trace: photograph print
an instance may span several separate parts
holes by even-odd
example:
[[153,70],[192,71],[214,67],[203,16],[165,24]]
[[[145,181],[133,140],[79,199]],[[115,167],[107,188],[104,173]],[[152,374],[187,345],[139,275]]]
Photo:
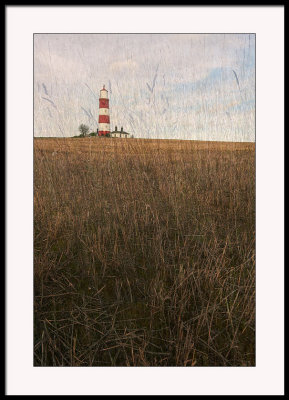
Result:
[[35,33],[33,39],[34,61],[34,122],[33,151],[34,237],[33,241],[34,275],[34,366],[163,367],[255,367],[255,50],[255,35],[251,33],[199,34],[142,33],[128,34],[55,34]]

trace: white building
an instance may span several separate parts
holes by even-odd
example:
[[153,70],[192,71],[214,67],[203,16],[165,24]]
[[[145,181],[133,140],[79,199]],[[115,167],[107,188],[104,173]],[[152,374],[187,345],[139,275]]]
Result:
[[123,128],[122,126],[120,131],[117,130],[117,126],[115,126],[115,130],[111,132],[110,133],[110,137],[115,138],[130,138],[131,136],[130,134],[124,131],[123,132]]

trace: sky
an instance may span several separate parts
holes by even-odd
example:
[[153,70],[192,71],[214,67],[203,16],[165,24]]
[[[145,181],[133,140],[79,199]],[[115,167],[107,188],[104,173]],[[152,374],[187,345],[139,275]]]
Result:
[[34,137],[70,137],[79,134],[78,128],[80,124],[88,125],[91,131],[96,131],[98,124],[98,100],[101,88],[105,85],[109,92],[111,131],[117,125],[138,138],[182,139],[232,141],[255,141],[255,34],[34,34]]

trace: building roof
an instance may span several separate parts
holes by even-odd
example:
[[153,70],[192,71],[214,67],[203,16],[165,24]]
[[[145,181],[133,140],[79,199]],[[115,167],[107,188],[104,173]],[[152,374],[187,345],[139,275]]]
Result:
[[102,86],[104,87],[100,90],[103,91],[104,90],[108,92],[106,88],[105,90],[105,85]]
[[124,131],[114,130],[115,131],[111,131],[111,133],[115,133],[128,134],[129,136],[130,133]]

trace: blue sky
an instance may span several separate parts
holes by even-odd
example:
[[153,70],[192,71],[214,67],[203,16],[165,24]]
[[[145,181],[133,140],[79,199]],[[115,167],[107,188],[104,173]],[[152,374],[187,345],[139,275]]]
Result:
[[111,123],[112,130],[116,125],[131,133],[136,137],[207,140],[244,141],[255,141],[255,36],[251,34],[36,34],[34,38],[34,108],[35,136],[72,136],[78,134],[78,126],[82,123],[89,125],[91,129],[96,130],[97,126],[99,91],[104,83],[109,91]]

